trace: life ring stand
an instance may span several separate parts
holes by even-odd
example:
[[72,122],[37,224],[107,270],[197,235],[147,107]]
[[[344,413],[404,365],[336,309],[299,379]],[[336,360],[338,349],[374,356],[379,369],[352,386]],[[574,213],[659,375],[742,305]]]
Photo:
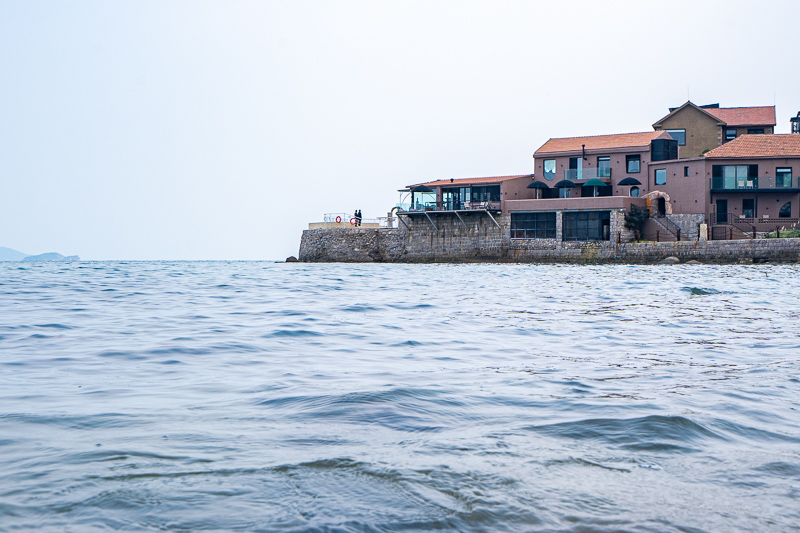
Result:
[[336,219],[335,218],[337,225],[339,222],[340,224],[342,220],[341,216],[337,216]]

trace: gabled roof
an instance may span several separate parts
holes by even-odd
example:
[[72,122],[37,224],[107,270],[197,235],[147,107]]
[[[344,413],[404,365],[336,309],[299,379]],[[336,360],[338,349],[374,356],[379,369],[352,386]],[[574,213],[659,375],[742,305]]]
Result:
[[444,179],[428,182],[414,184],[407,186],[410,188],[419,185],[425,185],[430,187],[445,186],[451,186],[458,187],[468,185],[490,184],[494,184],[523,177],[532,178],[532,174],[525,174],[521,175],[502,176],[490,177],[460,178],[448,179]]
[[717,108],[705,110],[724,122],[729,126],[751,126],[755,125],[772,126],[776,125],[775,106],[761,106],[759,107]]
[[[686,103],[677,108],[670,108],[670,112],[652,125],[654,128],[661,127],[663,121],[687,107],[691,107],[704,114],[719,125],[725,125],[725,122],[710,112],[712,110],[710,107],[698,106],[690,101],[687,101]],[[718,110],[718,108],[714,108],[713,110]]]
[[651,131],[653,132],[631,133],[565,138],[551,138],[533,154],[535,158],[541,155],[563,152],[580,152],[585,144],[586,151],[607,150],[625,148],[648,148],[652,140],[659,138],[672,139],[666,131]]
[[738,137],[705,154],[705,158],[743,158],[766,157],[800,157],[800,135],[796,134],[747,134]]
[[653,124],[653,128],[660,127],[666,119],[687,107],[691,107],[717,121],[718,125],[725,125],[734,127],[739,126],[776,126],[775,110],[774,106],[735,107],[731,108],[720,108],[717,104],[709,106],[698,106],[690,101],[677,108],[670,108],[670,113]]

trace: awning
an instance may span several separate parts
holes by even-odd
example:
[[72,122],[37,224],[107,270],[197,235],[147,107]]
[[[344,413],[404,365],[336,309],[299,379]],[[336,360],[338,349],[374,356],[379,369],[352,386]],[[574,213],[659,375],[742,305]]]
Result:
[[419,185],[411,188],[411,192],[422,192],[426,193],[433,192],[435,191],[429,187],[425,185]]
[[635,178],[631,177],[627,177],[620,181],[618,185],[624,186],[628,186],[641,185],[641,182]]
[[558,182],[554,185],[554,187],[559,188],[572,188],[577,187],[577,184],[569,180],[564,179]]
[[582,184],[583,187],[603,187],[607,186],[607,184],[601,180],[596,178],[593,178]]
[[534,181],[527,186],[527,188],[532,189],[547,189],[551,188],[545,183],[540,181]]

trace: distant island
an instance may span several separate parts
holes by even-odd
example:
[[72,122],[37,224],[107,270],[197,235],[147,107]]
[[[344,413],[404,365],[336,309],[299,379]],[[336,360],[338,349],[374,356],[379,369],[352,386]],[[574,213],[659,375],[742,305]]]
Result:
[[66,262],[79,261],[80,259],[78,255],[66,256],[53,252],[35,255],[31,255],[12,249],[5,247],[0,247],[0,261],[13,261],[36,262]]

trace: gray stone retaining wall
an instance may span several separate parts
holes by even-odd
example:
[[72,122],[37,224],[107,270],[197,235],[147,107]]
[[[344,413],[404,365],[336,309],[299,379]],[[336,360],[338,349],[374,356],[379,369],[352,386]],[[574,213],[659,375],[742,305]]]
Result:
[[472,213],[462,216],[464,223],[453,216],[432,217],[437,229],[424,217],[404,218],[410,226],[391,229],[343,228],[307,230],[303,232],[298,260],[308,262],[477,262],[608,263],[655,263],[673,255],[683,261],[696,260],[705,263],[800,262],[800,239],[767,239],[720,241],[683,240],[679,242],[622,242],[617,245],[614,232],[610,242],[563,242],[557,239],[510,239],[509,217],[496,217],[499,229],[486,214]]

